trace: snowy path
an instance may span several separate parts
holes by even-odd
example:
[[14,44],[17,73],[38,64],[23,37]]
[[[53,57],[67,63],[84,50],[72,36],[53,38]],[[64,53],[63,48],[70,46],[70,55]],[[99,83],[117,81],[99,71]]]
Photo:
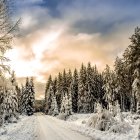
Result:
[[39,115],[37,116],[38,122],[38,138],[36,139],[41,140],[89,140],[91,139],[87,137],[80,134],[80,133],[73,131],[68,128],[63,126],[63,123],[59,120],[55,118],[50,117],[50,116]]

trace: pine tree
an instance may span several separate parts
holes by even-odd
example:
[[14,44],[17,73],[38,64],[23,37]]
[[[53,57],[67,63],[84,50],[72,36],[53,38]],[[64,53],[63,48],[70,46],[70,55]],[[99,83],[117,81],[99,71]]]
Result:
[[75,114],[78,110],[78,104],[77,106],[78,98],[78,73],[76,68],[74,71],[73,78],[71,86],[71,90],[72,100],[72,109]]
[[94,82],[95,78],[94,75],[96,74],[92,72],[94,71],[93,70],[90,63],[88,63],[87,69],[86,73],[87,73],[86,81],[87,87],[87,91],[88,101],[87,101],[89,104],[89,108],[88,112],[93,112],[94,108],[94,104],[95,100],[94,101],[95,97],[94,99],[94,94],[96,94],[94,88],[95,90],[95,80]]
[[30,82],[28,77],[27,79],[26,77],[26,83],[25,87],[22,88],[21,103],[21,114],[30,115],[28,116],[33,115],[34,111],[35,96],[34,85],[33,78],[30,79]]
[[49,115],[51,115],[55,116],[59,114],[58,109],[58,108],[55,95],[53,95],[52,98],[51,106],[49,111]]
[[28,104],[29,106],[28,115],[33,115],[35,110],[34,108],[35,106],[35,96],[34,83],[33,78],[31,78],[30,81],[29,85],[29,89],[28,93],[29,95]]
[[50,75],[46,84],[45,95],[44,108],[45,113],[48,113],[47,107],[48,109],[47,105],[48,106],[47,102],[48,103],[47,99],[48,101],[48,94],[50,93],[48,93],[50,86],[51,82],[52,84],[52,79],[51,75]]
[[117,95],[117,99],[119,102],[121,106],[120,106],[122,111],[124,111],[130,109],[130,98],[131,100],[130,96],[132,95],[128,94],[129,92],[128,82],[127,75],[126,73],[124,64],[123,59],[121,59],[117,57],[115,63],[115,69],[116,81],[116,85],[115,90]]
[[134,34],[130,37],[131,44],[128,47],[125,51],[123,55],[125,64],[125,69],[127,76],[127,80],[128,80],[127,84],[129,92],[127,93],[130,94],[132,98],[131,99],[131,111],[135,111],[136,109],[136,99],[137,101],[136,97],[135,92],[132,92],[132,84],[134,80],[134,79],[133,75],[135,70],[140,67],[140,56],[139,58],[140,54],[140,29],[138,26],[135,30]]
[[65,115],[68,116],[72,114],[72,104],[71,95],[68,96],[67,94],[62,94],[64,95],[62,101],[61,106],[60,113]]
[[17,119],[18,119],[18,101],[17,97],[15,93],[13,93],[13,91],[9,89],[10,90],[8,90],[4,93],[4,97],[2,105],[3,114],[6,122],[12,122],[14,118]]
[[116,97],[115,96],[115,77],[116,79],[114,72],[109,69],[111,68],[107,65],[106,64],[106,68],[103,73],[104,80],[104,84],[103,87],[105,91],[104,100],[105,98],[105,100],[108,104],[108,110],[109,108],[110,106],[111,108],[111,104],[112,106],[114,102]]
[[62,75],[60,72],[57,79],[57,85],[56,98],[58,106],[58,110],[60,111],[62,99],[62,94],[63,84],[63,80]]
[[68,87],[67,74],[64,68],[62,80],[63,87],[62,88],[62,92],[66,94],[67,92],[67,95],[69,90]]
[[133,75],[135,78],[132,85],[132,91],[133,95],[136,95],[137,101],[137,113],[140,114],[140,69],[138,68],[134,71],[134,75]]
[[52,82],[52,84],[53,88],[52,86],[53,90],[54,95],[56,95],[57,89],[57,78],[56,76]]
[[52,99],[54,95],[53,88],[53,84],[51,83],[48,91],[47,104],[47,108],[46,109],[49,115],[51,115],[51,107]]
[[78,112],[81,113],[86,113],[90,112],[90,97],[88,91],[87,82],[87,78],[86,67],[82,64],[80,71],[79,78],[78,94]]
[[70,89],[72,81],[72,73],[70,69],[69,70],[67,74],[66,73],[67,84],[67,88]]

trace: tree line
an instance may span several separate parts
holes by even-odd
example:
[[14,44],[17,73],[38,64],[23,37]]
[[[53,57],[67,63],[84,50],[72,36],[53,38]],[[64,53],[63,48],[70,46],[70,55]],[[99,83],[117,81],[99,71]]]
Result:
[[109,110],[111,107],[116,105],[116,101],[119,104],[121,111],[127,111],[136,112],[140,115],[140,27],[136,27],[134,34],[130,38],[131,43],[126,49],[121,58],[117,57],[114,63],[114,67],[112,70],[107,64],[103,71],[99,73],[97,66],[92,66],[89,62],[87,66],[82,63],[80,70],[75,69],[73,72],[70,70],[68,71],[64,70],[63,73],[59,73],[57,77],[53,78],[50,74],[46,84],[45,95],[44,110],[46,114],[54,115],[56,114],[65,113],[69,112],[71,114],[72,112],[77,113],[90,113],[95,112],[97,104],[100,104],[104,108]]

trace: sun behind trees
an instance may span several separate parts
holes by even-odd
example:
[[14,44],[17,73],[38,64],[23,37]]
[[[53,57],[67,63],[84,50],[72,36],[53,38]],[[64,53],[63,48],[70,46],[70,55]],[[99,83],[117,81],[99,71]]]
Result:
[[[126,111],[136,112],[140,115],[140,28],[137,27],[134,34],[130,38],[131,43],[125,51],[121,58],[117,57],[114,66],[114,70],[111,70],[107,64],[103,72],[99,72],[96,66],[92,66],[88,62],[87,68],[83,63],[80,70],[75,69],[74,73],[72,75],[71,69],[67,72],[59,73],[57,77],[54,79],[50,76],[48,80],[46,85],[44,110],[46,114],[49,114],[50,110],[52,111],[52,106],[51,106],[54,96],[57,102],[59,114],[63,114],[67,117],[73,113],[89,113],[96,112],[96,107],[100,105],[102,109],[106,109],[111,111],[115,111],[115,106],[119,107],[121,112]],[[70,98],[71,102],[69,106],[64,102],[64,98],[66,100]],[[71,112],[69,115],[67,112],[70,108]]]

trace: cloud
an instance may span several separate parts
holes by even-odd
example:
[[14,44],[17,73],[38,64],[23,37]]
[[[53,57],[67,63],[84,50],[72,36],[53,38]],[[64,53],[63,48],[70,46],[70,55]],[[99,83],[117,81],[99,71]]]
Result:
[[[90,61],[92,64],[96,64],[102,71],[106,64],[113,66],[114,60],[116,56],[121,54],[128,45],[130,43],[128,38],[130,37],[133,32],[134,28],[139,24],[140,20],[140,16],[136,13],[139,13],[140,11],[139,1],[135,0],[135,6],[132,2],[124,0],[125,1],[117,0],[119,1],[106,0],[108,1],[100,0],[88,0],[88,2],[84,0],[28,0],[30,1],[25,0],[20,2],[17,1],[17,16],[22,17],[21,32],[22,37],[16,40],[14,46],[13,52],[8,54],[12,60],[11,63],[12,68],[16,71],[18,77],[35,76],[36,78],[37,85],[43,85],[42,83],[46,82],[47,78],[51,74],[55,76],[65,68],[68,70],[69,68],[74,69],[75,67],[79,68],[82,62],[87,63]],[[41,88],[37,88],[38,94],[42,93]]]

